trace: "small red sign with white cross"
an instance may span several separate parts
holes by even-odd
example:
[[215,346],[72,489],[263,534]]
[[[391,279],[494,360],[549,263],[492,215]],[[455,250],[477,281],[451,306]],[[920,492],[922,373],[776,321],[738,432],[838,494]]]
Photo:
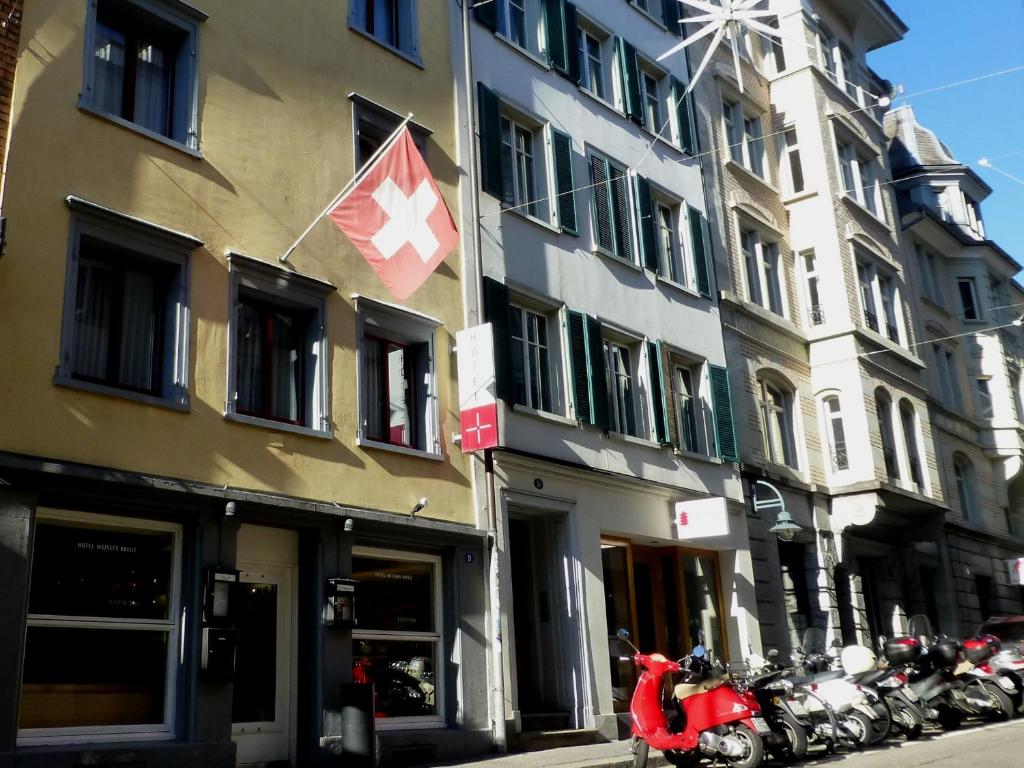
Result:
[[495,447],[499,444],[498,406],[496,397],[492,326],[488,323],[459,331],[456,335],[458,380],[460,396],[461,446],[463,452],[468,453]]

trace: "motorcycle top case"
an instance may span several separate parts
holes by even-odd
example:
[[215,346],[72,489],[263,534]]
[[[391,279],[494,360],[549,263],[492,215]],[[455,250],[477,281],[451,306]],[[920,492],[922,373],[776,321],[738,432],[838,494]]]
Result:
[[958,655],[960,650],[960,646],[954,639],[944,637],[938,639],[929,649],[929,655],[938,666],[952,666],[956,665]]
[[897,637],[886,640],[884,647],[884,656],[891,665],[915,664],[920,658],[923,650],[920,642],[912,637]]
[[998,639],[991,636],[984,636],[974,639],[968,640],[963,643],[963,647],[966,658],[973,664],[978,664],[984,662],[1000,650],[1000,644]]

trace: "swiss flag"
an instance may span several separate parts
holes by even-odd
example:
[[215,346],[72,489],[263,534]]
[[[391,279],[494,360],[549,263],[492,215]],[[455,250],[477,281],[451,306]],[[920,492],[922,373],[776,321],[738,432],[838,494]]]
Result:
[[403,301],[415,292],[458,243],[458,230],[429,170],[406,127],[355,185],[327,215],[342,230],[359,250],[396,299]]

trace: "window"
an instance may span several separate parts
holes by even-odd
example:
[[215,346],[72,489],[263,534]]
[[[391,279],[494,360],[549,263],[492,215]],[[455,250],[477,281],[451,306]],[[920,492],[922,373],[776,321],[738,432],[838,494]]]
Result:
[[323,436],[329,434],[325,298],[335,287],[238,254],[229,254],[233,311],[229,321],[229,396],[226,417],[232,420],[261,424],[273,421],[280,428]]
[[891,278],[878,275],[878,285],[883,312],[882,316],[885,322],[886,334],[889,339],[896,343],[900,343],[900,334],[897,319],[897,296],[895,289],[894,282]]
[[535,0],[495,0],[497,13],[497,31],[511,43],[539,57],[544,47],[541,36],[542,25],[540,4]]
[[860,88],[858,84],[858,79],[855,67],[853,54],[847,46],[841,44],[838,49],[839,55],[838,59],[841,70],[842,84],[846,93],[855,101],[861,104],[860,95]]
[[974,278],[964,278],[962,277],[957,279],[958,290],[960,297],[962,309],[962,315],[965,320],[983,320]]
[[703,451],[699,436],[703,419],[702,402],[699,391],[701,378],[701,366],[682,364],[675,364],[674,369],[674,388],[676,396],[676,409],[680,446],[684,450],[696,453]]
[[725,102],[723,105],[726,134],[730,147],[730,156],[732,160],[765,179],[765,145],[763,136],[762,117],[746,114],[738,102]]
[[900,401],[900,415],[908,465],[911,480],[918,491],[924,491],[924,481],[919,449],[917,416],[914,407],[907,399]]
[[436,395],[433,362],[434,333],[439,321],[363,297],[358,297],[356,302],[359,327],[359,365],[360,399],[358,444],[381,448],[392,447],[437,455],[440,451],[437,426]]
[[198,149],[196,106],[196,71],[195,52],[198,48],[198,23],[206,19],[205,15],[181,3],[170,4],[149,0],[99,0],[90,4],[86,42],[89,52],[84,73],[85,81],[79,105],[194,150]]
[[1024,420],[1024,402],[1022,402],[1021,385],[1020,373],[1011,370],[1008,374],[1008,384],[1012,400],[1014,417],[1019,422]]
[[836,396],[831,396],[824,399],[825,418],[830,449],[832,466],[833,471],[841,471],[849,468],[849,462],[840,399]]
[[878,161],[867,154],[859,152],[851,141],[839,144],[838,151],[842,178],[844,187],[842,194],[860,204],[877,218],[883,219],[884,215]]
[[656,241],[658,252],[658,273],[669,280],[690,287],[690,271],[684,262],[679,232],[680,205],[656,196],[653,201],[653,210],[656,228]]
[[897,458],[895,436],[893,425],[892,402],[888,395],[883,391],[879,390],[876,394],[875,403],[880,437],[887,479],[896,480],[900,478],[899,464]]
[[627,173],[625,168],[595,154],[590,159],[592,189],[594,232],[598,247],[611,254],[632,261],[632,233],[630,227],[630,209]]
[[374,683],[378,693],[374,707],[376,716],[395,723],[439,723],[444,714],[445,658],[441,644],[442,635],[441,562],[437,557],[413,553],[353,547],[352,578],[358,581],[360,593],[358,616],[353,632],[353,682]]
[[836,59],[836,54],[837,42],[828,29],[820,26],[818,35],[821,65],[832,80],[838,82],[839,77]]
[[[349,98],[353,101],[354,109],[355,143],[355,165],[358,169],[365,165],[376,152],[389,138],[402,121],[402,117],[357,94],[351,94]],[[426,158],[425,150],[428,133],[418,125],[411,122],[406,124],[409,128],[414,142],[421,154]]]
[[785,130],[784,136],[785,142],[785,150],[788,161],[790,191],[795,194],[804,191],[805,187],[805,183],[797,139],[796,129],[791,127]]
[[925,297],[941,305],[944,301],[941,289],[940,271],[941,267],[939,259],[933,252],[920,244],[916,244],[915,248],[919,272],[921,276],[922,291]]
[[743,251],[749,301],[760,305],[780,316],[785,316],[784,299],[784,291],[785,279],[780,259],[779,247],[777,243],[765,240],[759,230],[741,230],[741,247]]
[[634,394],[635,370],[633,366],[636,357],[629,348],[615,342],[604,339],[603,344],[611,430],[625,435],[641,436],[637,427],[636,402]]
[[661,103],[658,84],[659,76],[641,68],[640,73],[641,98],[643,103],[645,125],[649,131],[659,134],[663,126]]
[[512,304],[510,311],[511,360],[515,403],[538,410],[552,412],[552,396],[548,320],[545,316]]
[[998,323],[1006,322],[1007,317],[1007,310],[1010,309],[1010,299],[1007,290],[1007,285],[1005,281],[995,275],[990,273],[988,276],[989,292],[988,301],[989,311],[993,322]]
[[506,115],[501,116],[502,156],[502,176],[504,184],[504,202],[534,217],[540,217],[542,213],[537,189],[538,183],[535,160],[535,134],[533,130],[522,125]]
[[803,260],[809,325],[814,326],[823,324],[825,320],[824,312],[821,302],[815,252],[811,250],[800,254]]
[[768,461],[772,463],[797,468],[794,429],[794,412],[793,393],[765,379],[760,379],[758,383],[765,453]]
[[978,411],[978,417],[985,419],[989,419],[993,417],[993,401],[988,378],[976,378],[976,384]]
[[864,323],[871,330],[878,332],[879,328],[878,319],[874,297],[873,278],[873,270],[871,266],[858,261],[857,268],[858,280],[860,291]]
[[974,467],[968,458],[962,454],[956,453],[953,458],[955,484],[962,517],[969,523],[979,523],[978,517],[977,500]]
[[180,528],[176,525],[125,518],[41,510],[36,523],[19,716],[19,744],[54,736],[96,739],[102,734],[169,734],[174,731],[175,683],[178,675],[179,621]]
[[[760,35],[765,71],[771,74],[780,74],[786,70],[783,40],[766,35]],[[763,21],[771,28],[779,31],[779,22],[777,16]]]
[[960,393],[956,378],[957,367],[953,351],[938,343],[933,343],[932,347],[940,386],[940,394],[942,402],[948,407],[960,408],[962,405]]
[[964,196],[964,202],[967,219],[967,224],[972,231],[981,238],[985,238],[985,231],[981,216],[980,207],[977,202],[965,194]]
[[[873,262],[864,259],[869,258],[866,252],[857,250],[861,257],[857,262],[857,271],[865,326],[876,332],[885,334],[891,341],[900,344],[902,338],[898,311],[899,295],[893,278],[880,272]],[[881,318],[876,309],[881,306]],[[884,330],[879,323],[884,324]]]
[[177,407],[188,406],[188,253],[203,243],[194,238],[141,222],[80,199],[69,197],[67,201],[72,210],[70,261],[66,274],[61,360],[55,378],[56,383]]
[[350,25],[363,31],[376,40],[411,57],[419,57],[417,6],[416,0],[353,0],[350,7]]
[[580,78],[580,86],[593,95],[603,100],[608,101],[605,68],[605,41],[598,38],[596,34],[587,29],[579,28]]
[[662,21],[663,9],[660,0],[631,0],[634,6],[641,10],[652,18],[658,21]]

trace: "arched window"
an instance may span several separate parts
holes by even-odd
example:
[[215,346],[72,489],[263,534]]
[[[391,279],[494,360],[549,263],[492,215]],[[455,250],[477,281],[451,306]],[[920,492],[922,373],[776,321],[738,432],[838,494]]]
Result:
[[958,453],[953,456],[954,474],[961,514],[967,522],[977,522],[978,516],[974,467],[970,460],[962,454]]
[[906,449],[910,478],[919,491],[924,489],[923,474],[919,449],[917,419],[913,405],[908,400],[904,399],[900,401],[900,411],[901,423]]
[[900,477],[892,415],[892,400],[884,390],[878,388],[875,395],[875,400],[879,431],[887,477],[894,480]]
[[758,384],[763,434],[765,446],[765,454],[769,462],[794,468],[798,468],[794,427],[794,394],[792,390],[785,388],[774,379],[758,378]]
[[831,455],[832,468],[834,472],[849,469],[849,464],[841,404],[838,396],[830,395],[823,400],[825,420]]

